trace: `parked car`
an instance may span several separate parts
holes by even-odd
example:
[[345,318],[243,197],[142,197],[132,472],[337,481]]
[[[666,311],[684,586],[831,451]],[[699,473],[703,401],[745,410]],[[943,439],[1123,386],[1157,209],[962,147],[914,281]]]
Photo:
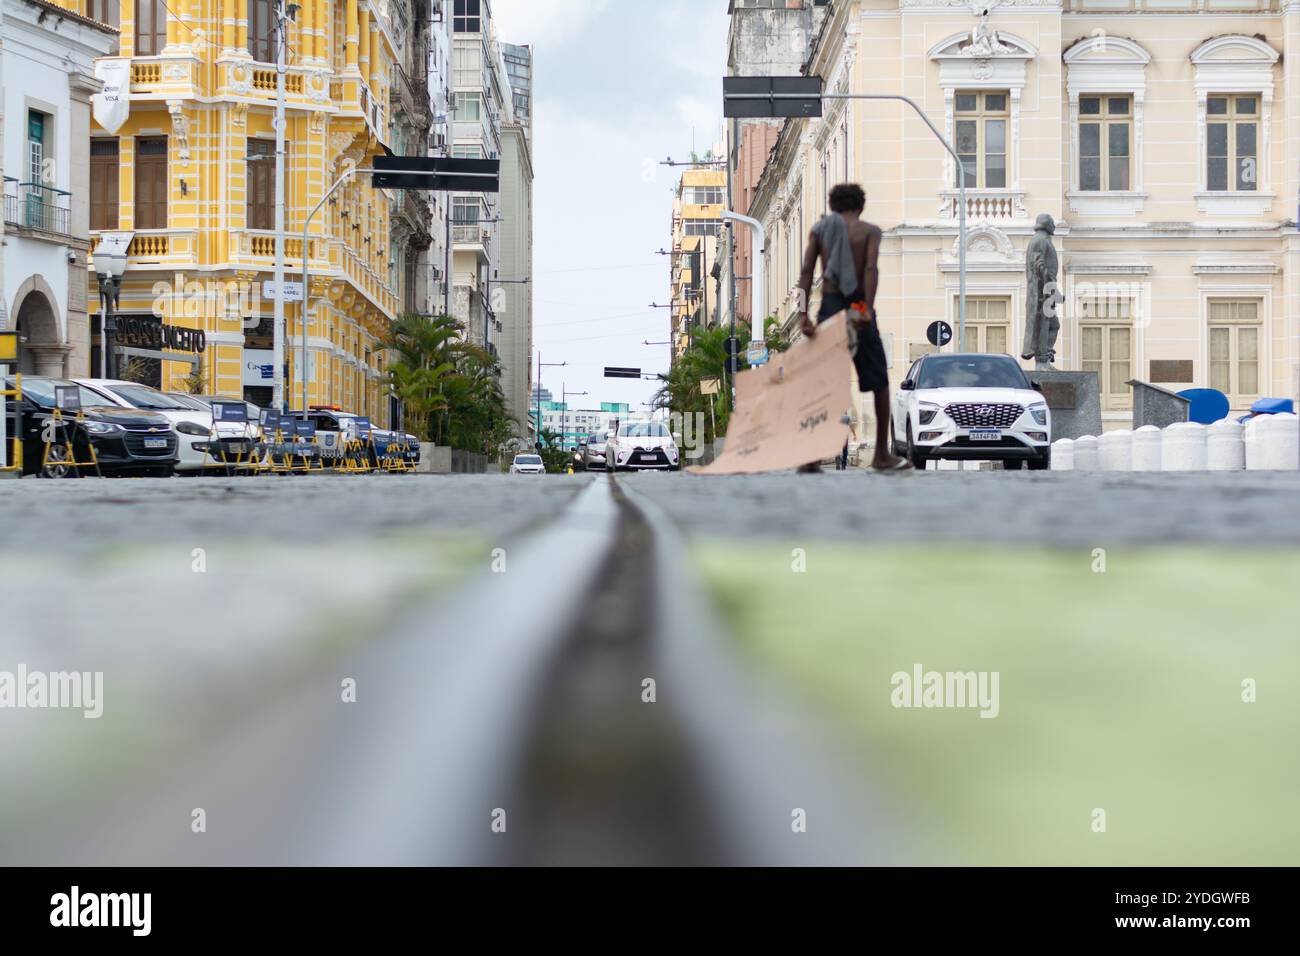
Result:
[[[108,476],[135,475],[161,477],[171,477],[176,462],[178,441],[169,420],[159,413],[110,404],[90,389],[81,386],[79,394],[85,424],[72,429],[72,443],[76,461],[89,460],[87,441],[93,447],[101,474]],[[24,474],[66,478],[76,472],[67,462],[67,448],[61,445],[51,445],[50,463],[42,469],[44,451],[44,427],[55,406],[55,386],[75,387],[72,381],[34,376],[24,376],[21,406]],[[6,410],[11,417],[16,410],[14,399],[7,399]],[[14,377],[6,379],[6,389],[14,388]],[[65,421],[73,417],[64,413]]]
[[1032,471],[1050,467],[1051,426],[1048,406],[1038,387],[1030,382],[1016,360],[1007,354],[975,353],[933,353],[916,360],[893,397],[891,430],[894,453],[906,456],[916,468],[924,468],[926,462],[933,459],[1001,460],[1006,468],[1018,469],[1026,462]]
[[[344,443],[356,433],[355,420],[361,417],[354,413],[345,411],[336,406],[312,405],[305,416],[300,411],[292,413],[297,418],[305,418],[315,424],[317,440],[324,462],[327,466],[340,464],[342,460]],[[378,460],[376,456],[371,456],[371,466],[376,465]]]
[[585,444],[580,446],[584,466],[586,470],[604,470],[606,466],[606,440],[603,434],[599,435],[593,434],[586,439]]
[[193,475],[201,473],[205,467],[214,469],[220,466],[207,452],[209,442],[213,437],[211,410],[195,409],[153,387],[123,380],[105,379],[74,379],[75,382],[101,397],[100,403],[157,412],[169,420],[178,439],[178,461],[176,468],[177,473]]
[[509,474],[545,474],[545,468],[543,460],[539,454],[520,453],[515,455],[509,470]]
[[223,455],[231,461],[240,455],[246,457],[257,454],[263,441],[260,420],[261,409],[253,404],[239,399],[222,396],[198,396],[176,392],[165,392],[167,396],[190,408],[211,414],[213,402],[240,403],[244,405],[247,419],[246,423],[213,421],[213,435],[210,453],[214,458]]
[[660,421],[640,420],[619,421],[615,429],[606,433],[605,452],[606,471],[651,469],[676,471],[680,466],[679,452],[675,441],[666,424]]

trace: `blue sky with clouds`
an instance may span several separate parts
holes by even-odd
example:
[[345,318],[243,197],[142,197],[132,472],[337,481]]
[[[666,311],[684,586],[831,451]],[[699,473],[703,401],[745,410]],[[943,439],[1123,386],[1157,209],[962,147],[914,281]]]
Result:
[[638,366],[649,373],[667,370],[669,347],[640,344],[668,340],[668,310],[648,308],[649,303],[668,301],[668,258],[654,252],[669,245],[673,188],[679,171],[656,165],[663,158],[686,159],[693,144],[701,152],[721,139],[721,77],[725,69],[726,0],[492,0],[501,40],[534,46],[534,342],[545,362],[568,361],[567,368],[543,368],[542,383],[559,399],[561,386],[591,394],[569,399],[574,407],[591,407],[602,401],[645,403],[657,388],[655,382],[603,379],[604,365]]

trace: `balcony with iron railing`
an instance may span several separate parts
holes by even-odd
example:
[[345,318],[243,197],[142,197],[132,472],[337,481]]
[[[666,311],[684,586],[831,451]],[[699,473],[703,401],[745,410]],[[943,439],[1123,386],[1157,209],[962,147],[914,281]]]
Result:
[[70,207],[71,193],[35,182],[21,182],[11,177],[4,177],[4,219],[6,224],[21,229],[57,237],[70,237]]

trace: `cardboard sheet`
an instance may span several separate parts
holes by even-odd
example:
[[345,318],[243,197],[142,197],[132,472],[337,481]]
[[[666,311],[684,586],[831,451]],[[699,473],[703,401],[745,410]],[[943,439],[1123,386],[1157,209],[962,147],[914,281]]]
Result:
[[854,370],[847,346],[846,311],[822,322],[813,338],[802,338],[785,353],[772,353],[770,363],[738,373],[736,381],[736,409],[730,421],[722,455],[709,465],[688,469],[695,473],[716,475],[756,473],[794,468],[807,463],[833,458],[841,452],[850,430],[843,418],[851,407]]

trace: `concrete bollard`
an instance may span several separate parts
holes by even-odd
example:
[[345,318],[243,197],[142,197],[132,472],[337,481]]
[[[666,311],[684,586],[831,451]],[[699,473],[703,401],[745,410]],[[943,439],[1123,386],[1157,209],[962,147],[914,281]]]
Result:
[[1295,414],[1259,415],[1246,423],[1244,431],[1245,466],[1249,470],[1289,470],[1297,468],[1297,456],[1300,443],[1300,421]]
[[1206,426],[1192,422],[1182,422],[1167,426],[1163,431],[1161,454],[1161,471],[1205,471],[1207,466]]
[[1070,439],[1060,439],[1052,443],[1051,458],[1051,470],[1064,471],[1074,470],[1074,441]]
[[1207,466],[1209,471],[1241,471],[1245,466],[1244,426],[1240,423],[1230,419],[1223,419],[1209,425],[1207,429]]
[[1126,472],[1132,470],[1132,431],[1122,429],[1103,433],[1098,439],[1099,464],[1102,471],[1121,471]]
[[1085,435],[1074,441],[1074,471],[1097,471],[1100,467],[1098,444],[1098,440],[1095,436]]
[[1161,430],[1153,425],[1144,425],[1133,432],[1131,440],[1131,462],[1133,471],[1161,471],[1161,455],[1163,436]]

